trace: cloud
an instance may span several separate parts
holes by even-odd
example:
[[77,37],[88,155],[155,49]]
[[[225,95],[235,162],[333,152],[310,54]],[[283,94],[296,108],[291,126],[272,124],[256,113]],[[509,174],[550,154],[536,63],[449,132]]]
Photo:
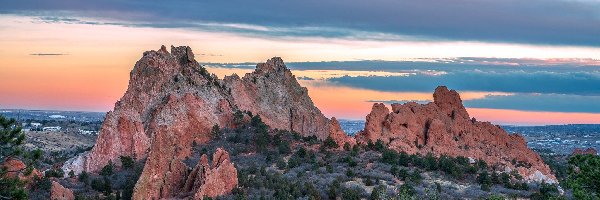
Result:
[[[1,13],[35,14],[44,16],[63,12],[76,17],[85,17],[138,26],[147,26],[163,28],[182,27],[246,33],[271,37],[275,36],[284,37],[294,36],[337,37],[388,40],[431,40],[478,41],[554,45],[600,46],[600,1],[532,0],[527,1],[513,0],[495,1],[491,0],[473,1],[464,0],[450,1],[427,0],[417,1],[405,1],[383,0],[366,1],[352,0],[347,1],[325,0],[282,1],[275,0],[255,1],[238,0],[226,1],[200,1],[184,0],[173,2],[132,0],[128,1],[111,0],[98,2],[92,1],[58,0],[60,1],[25,0],[2,2]],[[92,24],[97,22],[81,20]]]
[[56,53],[33,53],[29,55],[36,56],[61,56],[68,55],[70,54]]
[[462,91],[476,91],[497,92],[520,93],[548,93],[565,94],[588,95],[600,95],[600,72],[568,72],[546,71],[523,71],[525,70],[499,72],[494,71],[470,70],[469,71],[451,72],[447,74],[438,76],[434,76],[419,74],[405,77],[399,76],[390,76],[386,77],[378,76],[369,76],[351,77],[347,76],[327,79],[333,83],[358,88],[372,89],[382,91],[433,91],[438,85],[445,85],[450,88]]
[[530,111],[540,111],[563,112],[595,113],[600,113],[600,96],[569,95],[559,94],[515,94],[513,95],[489,95],[484,98],[478,99],[473,99],[464,101],[464,105],[467,107],[476,108],[485,108],[506,109]]

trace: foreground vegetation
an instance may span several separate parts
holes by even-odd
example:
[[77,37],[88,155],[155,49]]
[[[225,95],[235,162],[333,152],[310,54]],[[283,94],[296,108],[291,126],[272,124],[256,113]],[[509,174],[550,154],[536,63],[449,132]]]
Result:
[[[235,129],[221,128],[215,125],[211,130],[212,141],[206,144],[192,144],[192,154],[183,162],[190,167],[195,166],[202,154],[212,155],[217,147],[223,147],[229,152],[238,172],[239,187],[230,194],[217,199],[413,199],[452,199],[456,198],[489,199],[521,198],[542,199],[599,199],[600,157],[591,155],[581,155],[570,157],[540,153],[560,180],[561,185],[526,183],[517,172],[505,172],[480,160],[470,160],[464,157],[457,157],[426,155],[413,155],[388,149],[381,141],[377,141],[354,145],[346,144],[337,144],[331,137],[321,142],[315,137],[303,137],[293,132],[270,129],[258,116],[253,116],[248,123],[236,118],[238,123]],[[44,176],[35,178],[29,189],[25,189],[25,183],[6,177],[6,170],[0,171],[0,195],[9,199],[48,199],[51,179],[74,191],[77,199],[130,199],[136,182],[140,175],[145,160],[137,161],[129,157],[120,157],[121,166],[116,166],[111,162],[98,173],[85,172],[76,177],[72,172],[67,172],[67,179],[57,165],[42,165],[36,160],[53,160],[60,164],[63,159],[48,159],[49,154],[35,153],[21,153],[22,135],[13,121],[0,118],[2,126],[2,162],[9,157],[16,157],[26,161],[30,169],[38,167],[47,169]]]

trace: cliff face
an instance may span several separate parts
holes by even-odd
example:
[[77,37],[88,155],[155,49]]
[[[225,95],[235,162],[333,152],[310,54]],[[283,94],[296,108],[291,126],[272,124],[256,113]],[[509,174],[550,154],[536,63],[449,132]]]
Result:
[[98,171],[110,161],[120,165],[120,156],[129,156],[137,159],[148,158],[140,179],[136,186],[135,197],[141,199],[173,197],[183,192],[184,183],[188,175],[188,167],[181,161],[190,154],[191,145],[195,140],[199,145],[209,140],[211,127],[216,124],[222,127],[234,127],[233,115],[235,111],[248,111],[260,115],[262,120],[272,128],[295,131],[305,136],[314,135],[324,140],[329,134],[331,122],[314,105],[308,94],[307,89],[300,86],[293,75],[280,58],[273,58],[262,64],[258,64],[255,71],[240,78],[234,74],[221,80],[207,72],[195,61],[193,51],[188,47],[171,47],[171,53],[163,46],[159,51],[146,51],[131,71],[129,85],[125,94],[115,105],[114,110],[108,113],[98,136],[97,143],[91,151],[68,161],[62,169],[68,172],[72,170],[77,173],[84,171]]
[[357,134],[357,140],[364,143],[371,141],[381,140],[391,148],[400,151],[404,151],[410,154],[418,153],[424,155],[431,153],[436,155],[462,156],[485,160],[488,164],[501,166],[508,170],[516,169],[526,178],[533,181],[541,181],[552,182],[556,180],[549,168],[543,161],[539,155],[528,148],[524,139],[521,135],[509,134],[499,127],[488,122],[480,122],[470,118],[457,92],[442,86],[435,89],[433,96],[435,101],[424,105],[411,102],[403,104],[391,104],[392,112],[383,104],[378,103],[374,104],[371,112],[366,118],[365,129]]

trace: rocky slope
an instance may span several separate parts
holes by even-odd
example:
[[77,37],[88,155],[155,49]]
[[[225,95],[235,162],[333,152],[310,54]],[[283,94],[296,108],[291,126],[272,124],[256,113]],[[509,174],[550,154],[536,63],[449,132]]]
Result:
[[[85,171],[97,171],[111,161],[119,165],[119,156],[129,156],[137,159],[148,158],[140,179],[136,186],[135,197],[140,199],[173,197],[183,192],[185,180],[188,175],[188,167],[181,161],[190,154],[190,148],[193,142],[201,144],[210,139],[210,130],[215,124],[221,127],[235,127],[234,112],[239,111],[247,111],[260,115],[263,121],[272,128],[295,131],[305,136],[314,135],[321,139],[328,138],[331,122],[313,104],[305,88],[300,86],[293,75],[280,58],[273,58],[262,64],[258,64],[255,71],[240,78],[234,74],[221,80],[210,74],[195,61],[193,51],[188,47],[171,47],[171,53],[163,46],[159,51],[147,51],[136,64],[130,75],[129,87],[124,95],[115,105],[114,110],[108,113],[102,127],[96,144],[90,152],[72,159],[65,164],[62,170],[78,172]],[[340,139],[340,133],[333,134]]]
[[505,170],[516,170],[527,179],[537,181],[555,182],[556,178],[552,174],[549,168],[543,161],[539,155],[527,147],[525,140],[521,135],[514,134],[510,135],[501,128],[488,122],[480,122],[474,118],[470,118],[457,92],[440,85],[433,94],[434,101],[425,105],[412,102],[401,104],[391,104],[392,112],[384,104],[378,103],[374,104],[371,113],[367,115],[364,130],[358,133],[356,137],[358,141],[365,143],[381,140],[391,148],[399,151],[403,151],[412,154],[418,153],[424,155],[431,153],[438,155],[461,156],[484,160],[489,164],[498,166]]

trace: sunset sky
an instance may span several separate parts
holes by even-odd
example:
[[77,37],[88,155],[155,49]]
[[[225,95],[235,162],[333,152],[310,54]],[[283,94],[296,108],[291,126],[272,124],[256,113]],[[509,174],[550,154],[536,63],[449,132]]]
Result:
[[600,0],[465,1],[439,1],[435,0],[409,1],[384,0],[364,1],[307,0],[301,1],[246,1],[242,0],[226,1],[11,1],[0,0],[0,104],[0,108],[100,111],[109,111],[126,90],[130,71],[145,50],[157,50],[162,45],[186,45],[192,47],[198,61],[220,77],[233,73],[241,74],[252,71],[255,65],[277,55],[281,57],[303,85],[309,89],[309,95],[326,116],[349,119],[364,119],[374,102],[395,103],[414,101],[425,103],[432,100],[431,94],[437,85],[445,85],[460,92],[469,113],[478,119],[501,124],[543,124],[600,123]]

